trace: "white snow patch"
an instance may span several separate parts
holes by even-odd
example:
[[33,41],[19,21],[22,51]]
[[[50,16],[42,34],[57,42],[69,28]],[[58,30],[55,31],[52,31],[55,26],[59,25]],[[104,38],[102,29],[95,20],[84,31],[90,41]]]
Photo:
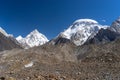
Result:
[[32,67],[34,63],[32,62],[29,63],[23,66],[27,67],[25,68]]
[[18,40],[18,41],[24,38],[20,35],[21,36],[19,36],[15,39]]

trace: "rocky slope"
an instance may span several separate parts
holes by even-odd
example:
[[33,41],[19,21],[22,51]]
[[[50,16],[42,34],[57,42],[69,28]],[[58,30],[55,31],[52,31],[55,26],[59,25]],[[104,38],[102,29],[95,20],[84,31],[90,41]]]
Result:
[[118,18],[118,19],[114,21],[109,29],[112,31],[117,32],[115,33],[120,33],[120,18]]
[[113,22],[111,26],[106,29],[100,29],[97,34],[93,37],[90,36],[88,39],[85,43],[86,44],[96,44],[110,42],[120,38],[120,18],[119,18]]
[[13,35],[12,34],[8,34],[1,26],[0,28],[0,32],[6,36],[7,37],[13,37]]
[[115,40],[119,38],[120,38],[120,34],[115,32],[108,29],[102,29],[92,38],[88,39],[85,43],[86,44],[97,44],[110,42]]
[[0,29],[0,51],[9,50],[16,48],[22,48],[18,42],[14,39],[14,37],[6,33],[5,30],[4,31],[1,27]]
[[85,79],[91,80],[95,79],[100,80],[108,80],[112,79],[115,80],[119,80],[120,73],[119,71],[120,63],[119,65],[120,59],[120,48],[119,50],[120,44],[120,39],[104,44],[98,44],[100,45],[93,44],[85,45],[77,47],[75,45],[66,43],[68,44],[49,45],[51,44],[44,45],[40,47],[35,47],[31,49],[25,50],[15,49],[10,51],[2,52],[1,51],[0,58],[0,78],[5,78],[5,80],[17,79],[18,80],[24,79],[27,80],[36,80],[34,79],[41,80],[65,80],[87,80]]

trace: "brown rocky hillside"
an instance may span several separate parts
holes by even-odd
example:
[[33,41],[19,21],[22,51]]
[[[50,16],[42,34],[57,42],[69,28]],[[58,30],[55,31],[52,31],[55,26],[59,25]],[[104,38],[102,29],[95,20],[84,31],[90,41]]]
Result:
[[35,47],[27,50],[19,49],[14,49],[9,51],[5,51],[0,53],[0,79],[3,80],[119,80],[120,78],[120,48],[119,50],[120,44],[120,40],[114,40],[116,41],[106,43],[104,44],[94,44],[84,45],[80,47],[77,47],[73,44],[69,43],[60,44],[56,45],[46,44],[40,47]]

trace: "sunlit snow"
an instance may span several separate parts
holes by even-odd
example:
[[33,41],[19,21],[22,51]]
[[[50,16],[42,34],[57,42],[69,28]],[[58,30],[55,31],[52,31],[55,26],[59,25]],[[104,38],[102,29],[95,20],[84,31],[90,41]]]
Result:
[[32,62],[29,63],[25,65],[23,65],[27,68],[28,67],[32,67],[34,63]]
[[97,21],[90,19],[81,19],[77,20],[66,30],[59,35],[62,35],[62,37],[69,39],[74,42],[77,46],[84,44],[89,37],[94,34],[95,34],[102,28],[106,29],[108,26],[106,25],[100,25]]

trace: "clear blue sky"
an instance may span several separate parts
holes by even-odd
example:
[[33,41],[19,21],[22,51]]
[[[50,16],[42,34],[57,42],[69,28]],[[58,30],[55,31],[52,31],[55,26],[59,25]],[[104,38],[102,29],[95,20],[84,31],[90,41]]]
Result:
[[[15,37],[19,35],[25,36],[30,32],[35,29],[37,29],[42,33],[46,35],[49,39],[53,38],[58,35],[57,34],[65,29],[70,25],[77,19],[84,18],[89,18],[97,20],[100,24],[105,24],[110,25],[112,21],[113,21],[120,16],[120,0],[0,0],[0,26],[5,29],[8,33],[12,33]],[[106,22],[105,22],[101,20],[106,20]]]

